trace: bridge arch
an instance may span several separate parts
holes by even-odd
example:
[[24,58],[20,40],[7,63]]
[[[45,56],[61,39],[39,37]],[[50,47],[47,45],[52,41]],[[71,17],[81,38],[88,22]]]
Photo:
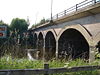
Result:
[[94,45],[93,42],[90,42],[93,40],[91,35],[90,35],[89,31],[86,30],[82,25],[78,24],[77,25],[67,26],[61,30],[59,34],[58,33],[57,41],[59,39],[61,35],[65,30],[73,28],[71,29],[75,29],[81,33],[84,37],[90,46],[93,46]]
[[39,35],[43,35],[43,39],[44,37],[44,32],[43,31],[39,31],[38,34],[38,38],[39,36]]
[[53,35],[55,39],[57,39],[57,35],[55,30],[53,29],[48,29],[45,34],[45,38],[48,32],[52,32]]
[[45,56],[46,60],[49,60],[53,58],[54,56],[55,58],[56,46],[56,40],[54,35],[53,32],[49,31],[46,33],[45,40],[45,51],[46,55]]
[[[71,26],[68,26],[62,30],[59,34],[57,39],[58,41],[58,51],[59,59],[61,56],[61,58],[65,57],[63,58],[67,57],[65,58],[69,59],[81,58],[85,59],[83,58],[88,59],[89,57],[89,46],[94,45],[91,43],[92,39],[91,36],[83,26],[79,25],[75,25]],[[65,56],[62,56],[63,55]]]
[[39,59],[43,58],[43,48],[44,42],[43,33],[41,31],[38,35],[38,40],[37,44],[38,42],[37,46],[38,52],[38,57]]

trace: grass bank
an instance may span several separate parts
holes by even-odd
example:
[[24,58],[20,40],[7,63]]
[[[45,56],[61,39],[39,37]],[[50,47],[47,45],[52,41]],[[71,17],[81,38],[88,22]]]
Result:
[[[0,60],[0,69],[34,69],[43,68],[43,63],[45,63],[41,60],[36,60],[32,61],[25,58],[20,59],[16,58],[12,58],[11,56],[3,56],[5,57],[1,57]],[[100,60],[96,60],[93,62],[89,63],[82,61],[84,60],[77,59],[72,61],[68,61],[62,60],[63,61],[59,60],[54,60],[47,62],[49,63],[49,67],[51,68],[64,67],[73,67],[80,66],[93,65],[97,65],[95,66],[100,65]],[[79,72],[69,73],[66,74],[70,75],[91,75],[89,74],[94,75],[100,75],[100,72],[98,71],[84,71],[83,72]],[[65,75],[65,73],[64,73],[60,75]]]
[[[27,59],[28,58],[23,58],[19,59],[17,58],[13,58],[10,56],[3,56],[5,57],[1,57],[0,60],[0,69],[32,69],[43,68],[43,62],[44,64],[43,60],[36,60],[32,61]],[[90,63],[86,62],[84,62],[84,61],[80,59],[76,59],[76,60],[71,61],[61,60],[63,61],[59,60],[54,60],[47,62],[49,63],[49,67],[51,68],[64,67],[73,67],[80,66],[93,65],[97,65],[95,66],[100,65],[100,59],[96,60],[95,61]]]

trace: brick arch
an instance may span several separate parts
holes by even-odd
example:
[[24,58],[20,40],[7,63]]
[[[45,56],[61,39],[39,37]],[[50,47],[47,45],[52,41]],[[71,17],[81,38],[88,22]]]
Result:
[[35,33],[38,39],[38,34],[39,33],[35,32],[32,34],[35,35]]
[[58,41],[64,31],[68,30],[69,29],[74,29],[80,32],[84,37],[90,46],[93,46],[94,45],[92,41],[93,41],[93,40],[90,34],[84,27],[79,24],[75,25],[67,26],[66,27],[62,29],[58,35],[57,39]]
[[45,35],[43,31],[38,31],[40,32],[35,32],[33,33],[37,35],[37,39],[39,37],[40,33],[44,36],[43,37],[44,39]]
[[39,32],[38,35],[38,43],[37,46],[38,44],[37,50],[38,48],[38,59],[42,59],[43,57],[43,51],[44,41],[43,32]]
[[45,54],[46,52],[45,58],[46,60],[50,60],[55,57],[56,47],[56,37],[53,33],[52,31],[48,30],[47,32],[46,30],[45,41]]
[[54,36],[55,40],[57,37],[57,35],[54,29],[50,29],[46,31],[44,35],[46,36],[48,32],[52,32]]
[[38,38],[38,34],[37,33],[33,33],[33,39],[34,37]]
[[44,36],[42,31],[41,30],[38,34],[38,38],[41,33],[43,36]]
[[39,35],[35,32],[32,34],[35,35],[36,33],[37,37]]

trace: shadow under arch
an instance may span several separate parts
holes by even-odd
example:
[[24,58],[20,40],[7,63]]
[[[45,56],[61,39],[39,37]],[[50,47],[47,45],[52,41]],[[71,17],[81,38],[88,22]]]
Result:
[[95,36],[94,41],[94,42],[98,52],[100,53],[100,32]]
[[94,44],[97,45],[100,40],[100,32],[98,32],[94,38]]
[[37,40],[38,38],[37,33],[33,33],[33,42],[32,40],[33,44],[33,49],[29,49],[27,52],[27,55],[29,60],[33,60],[37,59],[36,55],[37,47]]
[[52,32],[53,35],[56,40],[57,36],[55,29],[54,31],[54,29],[48,29],[45,34],[45,37],[48,32]]
[[57,39],[58,41],[58,54],[59,58],[65,58],[69,60],[72,59],[81,58],[85,59],[89,59],[89,45],[91,45],[90,40],[91,42],[91,37],[86,30],[79,25],[75,25],[73,26],[69,26],[62,30]]
[[53,33],[50,31],[49,30],[46,34],[45,39],[45,58],[46,60],[50,60],[55,57],[56,47],[56,40]]
[[37,47],[37,38],[38,38],[36,33],[34,33],[33,38],[33,48],[36,49]]
[[37,45],[38,54],[38,58],[41,59],[43,58],[43,50],[44,40],[42,32],[40,32],[38,36]]

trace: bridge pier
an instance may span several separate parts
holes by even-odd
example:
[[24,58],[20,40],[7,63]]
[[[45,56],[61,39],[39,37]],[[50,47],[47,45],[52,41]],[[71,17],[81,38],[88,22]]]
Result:
[[58,59],[58,40],[56,40],[56,59]]
[[96,48],[95,46],[90,46],[89,49],[90,49],[89,54],[89,62],[93,62],[95,60],[95,56]]
[[43,57],[44,63],[46,61],[45,56],[45,38],[42,39],[44,39],[43,50]]

